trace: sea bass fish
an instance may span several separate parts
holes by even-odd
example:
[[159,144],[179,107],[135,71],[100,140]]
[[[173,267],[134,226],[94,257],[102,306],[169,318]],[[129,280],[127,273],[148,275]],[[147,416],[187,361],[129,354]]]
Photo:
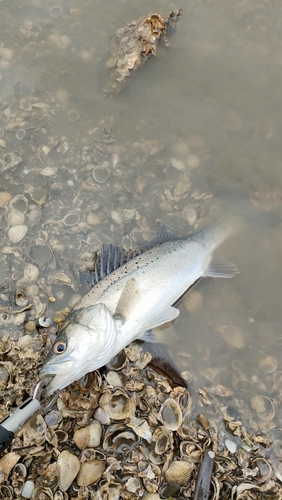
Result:
[[86,374],[105,365],[125,347],[135,339],[149,340],[152,329],[175,319],[180,311],[173,306],[184,293],[201,277],[212,277],[231,278],[238,271],[231,262],[222,262],[214,252],[219,245],[235,231],[235,223],[231,217],[187,237],[180,238],[170,235],[166,237],[159,243],[154,244],[98,281],[78,302],[70,312],[65,321],[40,373],[41,378],[52,375],[54,376],[46,389],[46,395],[50,395],[58,389],[62,389]]

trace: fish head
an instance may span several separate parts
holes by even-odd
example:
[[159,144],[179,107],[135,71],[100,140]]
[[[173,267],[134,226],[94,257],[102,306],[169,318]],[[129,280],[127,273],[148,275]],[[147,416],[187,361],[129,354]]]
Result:
[[73,382],[78,380],[86,374],[101,367],[110,361],[116,341],[117,327],[115,320],[107,307],[103,304],[99,303],[89,307],[75,311],[71,311],[66,320],[41,370],[39,375],[41,379],[47,377],[53,376],[52,380],[47,386],[45,390],[45,395],[48,396],[57,390],[62,389]]

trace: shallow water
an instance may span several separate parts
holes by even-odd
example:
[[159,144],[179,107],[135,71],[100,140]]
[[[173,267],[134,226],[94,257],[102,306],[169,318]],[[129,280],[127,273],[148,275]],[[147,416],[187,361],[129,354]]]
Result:
[[[83,294],[88,284],[81,285],[77,270],[91,266],[91,255],[104,241],[132,245],[144,244],[153,236],[159,224],[165,224],[181,235],[193,232],[193,226],[187,223],[183,210],[188,204],[196,209],[197,217],[205,216],[213,206],[238,206],[246,221],[241,233],[226,243],[222,250],[223,255],[234,262],[241,272],[231,280],[202,280],[196,287],[201,302],[197,310],[189,312],[183,302],[178,322],[162,333],[169,345],[169,354],[179,372],[188,370],[192,374],[194,390],[221,384],[232,391],[229,397],[220,399],[222,405],[229,403],[237,407],[240,419],[246,418],[245,406],[252,413],[254,430],[270,431],[277,421],[262,422],[250,408],[249,399],[257,393],[274,397],[277,404],[276,418],[279,414],[280,390],[273,391],[273,375],[260,367],[260,361],[269,356],[277,359],[277,371],[281,370],[281,291],[282,186],[280,94],[282,52],[281,50],[281,2],[242,1],[238,2],[212,1],[179,2],[155,1],[153,10],[168,14],[171,9],[183,7],[183,16],[177,24],[176,32],[169,38],[170,47],[158,45],[157,56],[150,59],[129,78],[123,91],[110,100],[102,93],[108,77],[106,66],[109,39],[118,29],[134,19],[152,12],[152,2],[115,0],[108,9],[103,1],[3,1],[0,5],[1,17],[0,88],[1,106],[0,127],[3,131],[0,144],[1,172],[1,189],[15,195],[24,193],[28,201],[27,217],[33,207],[40,206],[43,212],[40,222],[29,228],[25,237],[12,247],[7,235],[9,227],[3,214],[1,220],[1,281],[7,283],[12,274],[14,289],[29,258],[30,247],[35,244],[48,244],[55,251],[55,260],[39,268],[41,302],[47,305],[45,313],[52,316],[70,303],[76,293]],[[104,164],[110,171],[110,178],[104,184],[95,183],[91,174],[94,164]],[[197,162],[188,179],[170,163],[170,157],[186,164]],[[239,347],[223,333],[222,325],[235,326],[240,332]],[[80,223],[67,227],[62,221],[68,212],[79,213]],[[31,185],[42,190],[44,201],[37,202],[30,198]],[[55,270],[63,270],[71,281],[65,286]],[[15,166],[7,155],[16,150]],[[22,140],[16,136],[21,128],[26,132]],[[48,303],[48,295],[57,301]]]

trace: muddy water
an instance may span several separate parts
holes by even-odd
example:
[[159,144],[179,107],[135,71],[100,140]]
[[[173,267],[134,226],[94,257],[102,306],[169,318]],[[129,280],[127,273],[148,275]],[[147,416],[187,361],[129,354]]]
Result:
[[[39,206],[42,212],[40,222],[29,227],[24,238],[15,243],[9,241],[5,206],[1,208],[2,281],[7,284],[12,272],[12,285],[16,289],[24,266],[30,262],[30,248],[35,245],[49,245],[55,253],[52,263],[37,264],[42,286],[37,291],[46,307],[43,312],[51,315],[69,305],[72,298],[87,291],[87,285],[80,286],[78,271],[90,265],[92,252],[104,241],[134,245],[143,244],[151,238],[160,224],[166,224],[180,234],[192,233],[194,222],[188,225],[184,210],[187,205],[196,210],[197,217],[205,216],[215,206],[238,206],[246,221],[241,233],[225,244],[222,250],[223,255],[234,262],[241,272],[231,280],[203,280],[196,287],[196,307],[186,301],[180,306],[181,316],[172,328],[163,332],[171,358],[179,371],[190,371],[194,389],[221,385],[231,392],[226,398],[218,394],[220,404],[233,404],[243,420],[251,412],[253,430],[270,431],[278,420],[260,420],[248,403],[255,394],[274,396],[279,416],[279,388],[273,389],[273,372],[281,369],[281,265],[282,213],[281,112],[281,4],[276,1],[265,3],[253,0],[235,2],[215,1],[180,2],[155,1],[153,9],[167,15],[172,8],[183,8],[183,15],[167,47],[160,45],[156,55],[129,78],[123,91],[113,99],[107,99],[102,92],[108,77],[106,66],[109,41],[118,28],[139,17],[153,12],[150,1],[116,1],[107,6],[104,1],[45,1],[3,0],[0,4],[1,18],[0,86],[1,106],[1,188],[12,195],[23,194],[27,200],[26,218],[32,209]],[[91,173],[94,166],[103,164],[111,175],[105,183],[95,184]],[[70,212],[79,213],[80,223],[66,225],[62,220]],[[261,362],[268,357],[275,358],[277,366],[267,372]],[[35,201],[30,188],[43,191],[42,199]],[[182,165],[190,167],[189,179],[181,174]],[[180,184],[192,185],[179,194]],[[55,275],[57,270],[66,272],[67,277]],[[32,285],[35,281],[31,279],[20,283]],[[4,321],[4,332],[10,330]],[[24,130],[23,140],[18,130]]]

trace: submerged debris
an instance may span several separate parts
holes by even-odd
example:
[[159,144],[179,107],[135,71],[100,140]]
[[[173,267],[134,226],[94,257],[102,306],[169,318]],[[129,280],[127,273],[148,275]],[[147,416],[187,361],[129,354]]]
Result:
[[175,11],[171,11],[167,17],[165,17],[159,13],[153,14],[147,17],[142,17],[117,30],[116,35],[111,39],[110,48],[111,57],[107,62],[107,67],[110,68],[109,76],[110,80],[104,91],[106,96],[113,96],[119,93],[125,84],[125,79],[147,59],[151,54],[156,55],[156,48],[158,43],[161,38],[165,41],[165,37],[175,31],[176,23],[182,15],[182,8]]

